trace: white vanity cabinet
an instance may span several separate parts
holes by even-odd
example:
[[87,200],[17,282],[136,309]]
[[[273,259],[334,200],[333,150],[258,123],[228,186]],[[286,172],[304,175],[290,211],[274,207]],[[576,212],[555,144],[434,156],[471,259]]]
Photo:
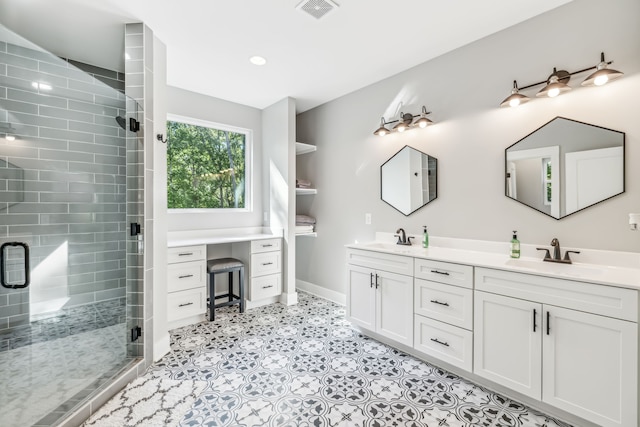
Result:
[[414,348],[417,350],[464,369],[468,371],[472,371],[473,351],[473,267],[465,265],[421,259],[417,258],[415,262],[414,303]]
[[413,346],[413,258],[371,251],[348,249],[347,254],[348,263],[347,268],[347,318],[353,323],[363,328],[377,333],[385,337],[405,345]]
[[278,238],[273,239],[257,240],[251,242],[250,249],[250,264],[248,268],[249,286],[249,291],[248,300],[253,301],[262,300],[266,298],[278,296],[282,293],[282,239]]
[[637,322],[638,308],[638,294],[635,290],[476,267],[474,369],[475,374],[603,426],[637,426],[638,372],[637,362],[638,334]]
[[207,307],[206,300],[207,296],[206,257],[206,245],[196,245],[194,246],[177,247],[168,249],[167,284],[167,319],[171,327],[176,327],[191,323],[189,319],[206,313]]

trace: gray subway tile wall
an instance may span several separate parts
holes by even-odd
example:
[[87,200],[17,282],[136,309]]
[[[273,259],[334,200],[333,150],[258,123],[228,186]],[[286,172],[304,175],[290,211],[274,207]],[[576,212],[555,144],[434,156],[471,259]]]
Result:
[[[34,270],[52,268],[50,264],[61,262],[56,256],[63,250],[68,276],[35,272],[31,287],[21,291],[0,289],[0,330],[30,322],[29,300],[38,299],[31,293],[46,286],[60,291],[68,299],[64,307],[126,297],[126,207],[127,157],[126,134],[114,119],[127,111],[123,74],[66,59],[61,59],[44,52],[0,41],[0,194],[0,242],[26,240],[31,246],[31,262]],[[4,137],[10,131],[18,138],[8,142]],[[34,88],[34,82],[49,85]],[[130,171],[138,174],[135,165]]]

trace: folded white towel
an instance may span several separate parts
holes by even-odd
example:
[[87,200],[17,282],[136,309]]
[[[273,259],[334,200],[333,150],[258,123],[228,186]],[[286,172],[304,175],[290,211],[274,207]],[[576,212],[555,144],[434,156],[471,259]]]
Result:
[[296,231],[295,229],[296,234],[309,233],[310,233],[314,232],[314,226],[310,225],[305,225],[301,226],[296,226]]

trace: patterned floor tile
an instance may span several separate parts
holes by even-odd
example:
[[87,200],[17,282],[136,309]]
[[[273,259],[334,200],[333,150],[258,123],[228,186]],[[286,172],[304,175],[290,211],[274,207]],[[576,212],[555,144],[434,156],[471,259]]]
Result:
[[344,307],[308,294],[300,292],[298,305],[287,307],[279,304],[248,310],[242,315],[234,308],[218,309],[215,322],[206,322],[171,331],[171,352],[149,368],[144,377],[160,379],[184,380],[206,384],[204,390],[177,424],[182,427],[207,426],[299,426],[328,427],[339,426],[478,427],[571,427],[566,424],[381,343],[361,334],[346,321]]

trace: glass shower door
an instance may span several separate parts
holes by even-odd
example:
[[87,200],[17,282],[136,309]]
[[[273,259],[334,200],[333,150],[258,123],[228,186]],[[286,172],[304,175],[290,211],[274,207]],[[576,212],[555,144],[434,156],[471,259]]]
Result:
[[123,95],[124,82],[120,73],[76,63],[51,55],[0,25],[0,285],[0,424],[7,426],[51,425],[107,383],[132,359],[127,311],[127,267],[135,267],[140,258],[129,254],[127,190],[130,183],[139,181],[137,138],[131,127],[137,117],[136,103]]

